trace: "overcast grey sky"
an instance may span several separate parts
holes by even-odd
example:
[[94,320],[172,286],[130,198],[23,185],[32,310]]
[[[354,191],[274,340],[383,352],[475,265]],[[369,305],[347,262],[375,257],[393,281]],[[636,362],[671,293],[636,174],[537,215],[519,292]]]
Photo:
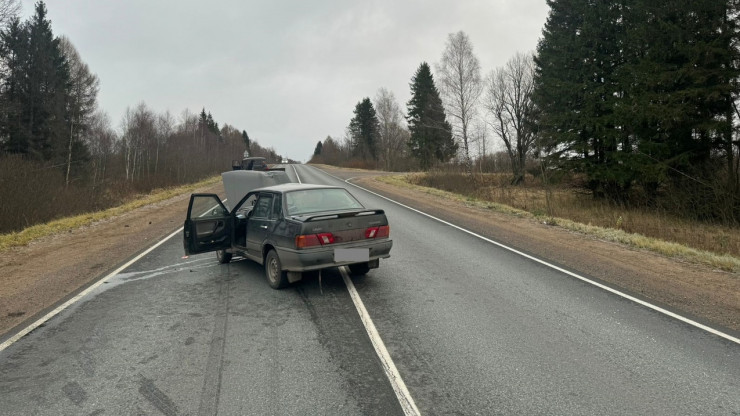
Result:
[[[185,108],[198,113],[204,106],[221,126],[226,123],[247,131],[251,138],[293,159],[305,161],[311,156],[316,142],[329,135],[341,139],[357,102],[366,97],[373,98],[381,86],[393,92],[404,111],[410,97],[409,82],[422,60],[433,66],[441,57],[448,34],[462,30],[470,37],[484,74],[506,62],[516,51],[534,51],[549,10],[544,0],[384,0],[359,2],[342,0],[302,1],[185,0],[171,1],[143,0],[110,1],[90,0],[46,0],[54,34],[67,36],[77,48],[82,58],[100,78],[99,106],[108,113],[116,129],[126,108],[144,102],[157,113],[168,110],[178,118]],[[22,0],[24,19],[33,13],[33,0]]]

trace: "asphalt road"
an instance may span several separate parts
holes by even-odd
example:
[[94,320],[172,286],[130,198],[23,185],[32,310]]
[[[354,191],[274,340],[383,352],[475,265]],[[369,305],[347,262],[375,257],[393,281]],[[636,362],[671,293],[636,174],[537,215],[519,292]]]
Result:
[[[597,288],[361,190],[348,187],[367,206],[385,208],[391,224],[392,256],[365,278],[351,278],[413,401],[422,414],[549,414],[740,415],[740,346]],[[213,253],[183,258],[181,235],[176,236],[0,354],[0,414],[79,415],[97,414],[232,415],[395,415],[404,413],[338,270],[330,270],[279,292],[268,288],[262,268],[245,259],[219,266]],[[345,183],[308,166],[295,166],[301,181],[337,185]]]

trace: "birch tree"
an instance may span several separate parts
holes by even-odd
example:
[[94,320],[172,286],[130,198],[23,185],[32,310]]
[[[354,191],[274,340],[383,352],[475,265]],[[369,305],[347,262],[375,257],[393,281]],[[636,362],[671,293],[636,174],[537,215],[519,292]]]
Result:
[[470,154],[470,146],[471,142],[470,131],[473,119],[475,118],[479,99],[482,89],[479,61],[473,52],[473,47],[468,37],[462,30],[453,34],[449,34],[445,49],[440,62],[436,68],[439,74],[442,97],[447,114],[450,118],[454,133],[463,144],[463,159],[468,172],[472,174],[472,162]]
[[380,158],[385,170],[391,170],[395,160],[401,157],[406,144],[407,133],[402,123],[403,115],[399,105],[393,93],[385,88],[378,89],[375,99],[375,107],[377,116],[379,123],[379,141],[378,145]]
[[63,36],[60,39],[60,48],[68,63],[69,77],[67,100],[67,107],[69,130],[65,175],[65,184],[69,186],[70,175],[73,159],[73,151],[76,143],[82,143],[81,134],[89,127],[88,118],[94,113],[97,103],[97,96],[99,89],[99,81],[96,75],[91,72],[87,64],[83,62],[75,47],[67,37]]

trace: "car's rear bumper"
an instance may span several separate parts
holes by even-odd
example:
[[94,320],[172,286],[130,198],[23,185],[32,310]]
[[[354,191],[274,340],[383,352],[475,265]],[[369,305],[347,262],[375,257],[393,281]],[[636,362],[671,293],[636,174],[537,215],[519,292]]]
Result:
[[341,266],[356,263],[351,261],[337,262],[334,261],[334,252],[335,248],[369,248],[369,261],[390,257],[390,251],[392,247],[392,240],[386,239],[384,240],[378,240],[348,243],[316,248],[297,250],[281,248],[277,248],[278,255],[282,264],[283,270],[291,272],[301,272]]

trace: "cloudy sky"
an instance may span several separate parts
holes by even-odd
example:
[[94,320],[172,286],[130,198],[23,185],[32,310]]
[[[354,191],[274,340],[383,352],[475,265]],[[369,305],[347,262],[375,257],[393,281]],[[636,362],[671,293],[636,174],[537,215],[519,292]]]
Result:
[[[409,81],[423,60],[433,66],[441,57],[448,34],[462,30],[470,37],[484,74],[506,62],[514,53],[534,50],[549,10],[544,0],[366,0],[361,2],[342,0],[288,1],[216,0],[211,2],[187,0],[168,1],[152,0],[46,0],[54,34],[67,36],[100,80],[99,104],[109,115],[116,129],[125,110],[143,101],[156,112],[169,111],[178,118],[185,108],[198,113],[204,106],[221,126],[226,123],[247,131],[251,138],[291,159],[306,161],[312,153],[316,142],[330,135],[341,139],[357,102],[366,97],[374,97],[380,87],[392,90],[403,110],[410,97]],[[33,0],[22,0],[24,18],[33,14]]]

